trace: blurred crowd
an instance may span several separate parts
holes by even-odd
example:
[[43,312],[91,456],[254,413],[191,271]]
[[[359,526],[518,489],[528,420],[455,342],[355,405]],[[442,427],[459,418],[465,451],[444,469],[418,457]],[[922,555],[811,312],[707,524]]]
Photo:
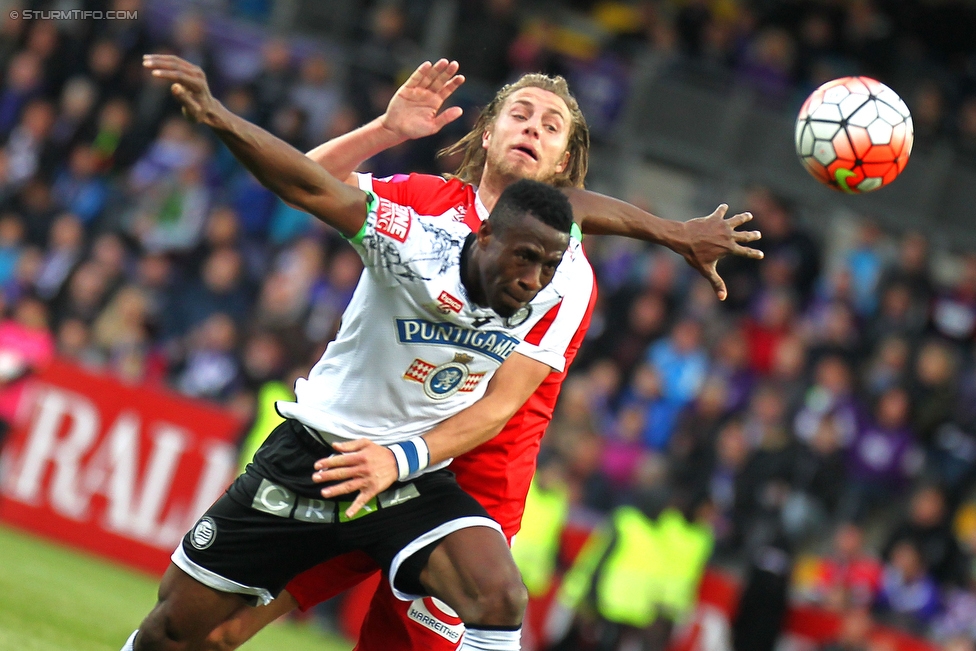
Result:
[[715,539],[714,562],[780,578],[756,595],[764,612],[791,597],[843,612],[860,609],[881,621],[947,640],[955,636],[976,639],[968,609],[976,604],[976,511],[971,501],[976,471],[976,254],[954,256],[951,280],[936,282],[926,238],[920,233],[891,234],[864,218],[847,244],[819,241],[795,221],[789,205],[763,188],[753,188],[746,202],[763,234],[764,261],[727,260],[719,265],[731,291],[725,304],[674,255],[610,240],[590,242],[587,249],[597,271],[601,293],[597,323],[565,388],[544,445],[562,458],[572,500],[594,512],[607,512],[661,487],[680,492],[696,517],[711,524]]
[[[753,211],[765,261],[725,260],[719,268],[730,287],[725,303],[674,254],[638,243],[594,236],[585,242],[599,281],[600,299],[588,334],[543,445],[575,513],[596,517],[662,492],[692,520],[707,522],[714,540],[714,562],[785,576],[777,596],[813,602],[858,617],[891,622],[966,650],[976,637],[976,503],[976,253],[931,251],[925,233],[889,233],[875,219],[860,219],[851,238],[829,240],[805,227],[786,200],[756,186],[739,208]],[[140,57],[150,51],[173,52],[203,67],[225,105],[304,150],[380,114],[404,74],[419,61],[425,1],[375,2],[343,65],[314,50],[299,53],[284,39],[269,37],[253,44],[253,65],[232,67],[200,12],[157,17],[137,0],[115,0],[104,6],[140,12],[138,19],[103,21],[0,21],[0,343],[0,419],[13,419],[19,377],[57,356],[131,383],[158,386],[219,403],[250,425],[267,416],[268,395],[282,396],[309,369],[333,336],[362,269],[360,259],[333,231],[286,205],[259,185],[211,135],[185,122],[165,85],[144,75]],[[610,128],[625,96],[627,67],[643,47],[718,68],[774,96],[791,97],[832,76],[861,72],[905,81],[920,140],[947,138],[976,152],[975,60],[932,32],[948,14],[961,30],[973,16],[959,4],[911,2],[716,2],[562,3],[601,29],[566,28],[509,0],[459,2],[452,51],[471,80],[457,100],[474,105],[512,75],[530,69],[569,75],[597,134]],[[367,163],[374,173],[451,171],[458,161],[434,158],[437,149],[468,129],[459,123],[430,142],[407,143]],[[266,2],[229,2],[227,14],[261,19],[270,11]],[[862,648],[841,639],[836,649]]]

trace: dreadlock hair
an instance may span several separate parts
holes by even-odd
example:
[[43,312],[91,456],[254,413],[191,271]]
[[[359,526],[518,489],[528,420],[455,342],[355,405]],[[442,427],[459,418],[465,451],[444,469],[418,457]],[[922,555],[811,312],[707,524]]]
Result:
[[521,221],[524,215],[528,214],[560,232],[569,234],[573,223],[573,214],[569,200],[561,191],[547,184],[527,179],[522,179],[510,185],[503,191],[490,214],[488,220],[499,234],[511,226]]
[[565,170],[554,177],[550,182],[557,187],[571,187],[582,188],[588,167],[589,131],[585,118],[576,100],[570,92],[567,81],[561,76],[550,76],[539,73],[528,73],[519,78],[516,82],[503,86],[481,112],[473,128],[456,143],[441,150],[437,155],[442,156],[463,152],[463,158],[454,177],[477,186],[481,182],[487,153],[482,146],[482,135],[493,126],[504,103],[514,92],[524,88],[534,87],[554,93],[566,103],[571,116],[571,128],[567,147],[569,162]]

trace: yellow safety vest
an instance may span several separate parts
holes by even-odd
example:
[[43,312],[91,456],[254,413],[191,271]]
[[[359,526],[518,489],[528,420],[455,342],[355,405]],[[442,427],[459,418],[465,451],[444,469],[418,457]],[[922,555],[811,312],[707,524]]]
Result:
[[533,479],[528,492],[520,530],[513,543],[512,553],[530,595],[534,597],[546,594],[551,585],[558,553],[561,535],[569,510],[569,498],[567,489],[562,485],[544,491]]
[[660,540],[666,550],[666,560],[661,578],[661,607],[669,611],[672,618],[678,619],[690,613],[697,599],[699,585],[707,563],[711,555],[715,539],[709,527],[701,524],[687,521],[679,511],[672,509],[667,509],[657,519]]
[[706,527],[688,523],[678,511],[668,509],[653,522],[635,507],[625,506],[614,510],[609,526],[600,529],[590,539],[566,576],[559,595],[560,602],[566,607],[579,608],[589,596],[592,600],[592,605],[599,615],[608,621],[643,628],[654,622],[659,613],[676,619],[688,613],[695,602],[697,586],[712,549],[712,534]]
[[240,472],[243,472],[247,465],[252,459],[255,453],[272,431],[276,427],[284,420],[276,411],[275,404],[278,400],[291,401],[295,399],[294,393],[281,381],[269,381],[262,385],[258,391],[255,408],[255,419],[253,424],[244,439],[241,449],[239,459]]

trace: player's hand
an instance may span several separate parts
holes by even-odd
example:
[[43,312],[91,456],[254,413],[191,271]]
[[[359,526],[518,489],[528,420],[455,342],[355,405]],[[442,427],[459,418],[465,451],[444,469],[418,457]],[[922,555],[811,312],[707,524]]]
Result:
[[151,71],[154,77],[172,82],[171,91],[175,98],[180,102],[184,116],[191,121],[213,127],[217,126],[216,120],[219,110],[223,108],[213,96],[208,86],[205,74],[201,68],[175,55],[146,54],[143,58],[143,66]]
[[730,218],[724,218],[728,208],[728,204],[721,204],[711,215],[684,222],[686,236],[684,248],[679,251],[688,263],[710,282],[719,299],[724,301],[727,296],[727,289],[724,281],[717,272],[716,263],[722,258],[730,254],[756,259],[763,259],[763,252],[757,249],[741,245],[759,240],[761,236],[760,231],[741,231],[735,230],[752,219],[753,215],[748,212],[739,213]]
[[462,116],[461,107],[450,107],[438,114],[444,102],[465,80],[462,75],[457,75],[458,62],[441,59],[435,63],[425,62],[420,65],[394,95],[381,119],[384,127],[403,139],[417,139],[437,133],[447,124]]
[[311,477],[315,483],[339,482],[322,489],[321,493],[324,498],[329,499],[356,491],[360,492],[346,512],[346,516],[351,518],[374,497],[391,486],[399,477],[396,460],[392,451],[367,439],[357,439],[351,441],[335,443],[331,446],[339,453],[319,460],[313,465],[316,471]]

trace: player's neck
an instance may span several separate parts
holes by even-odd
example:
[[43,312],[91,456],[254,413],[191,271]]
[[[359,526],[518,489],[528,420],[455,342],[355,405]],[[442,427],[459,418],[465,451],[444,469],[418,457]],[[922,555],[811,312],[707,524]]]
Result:
[[492,211],[500,196],[507,187],[520,179],[513,176],[503,174],[496,171],[486,165],[481,178],[478,188],[478,195],[487,210]]

